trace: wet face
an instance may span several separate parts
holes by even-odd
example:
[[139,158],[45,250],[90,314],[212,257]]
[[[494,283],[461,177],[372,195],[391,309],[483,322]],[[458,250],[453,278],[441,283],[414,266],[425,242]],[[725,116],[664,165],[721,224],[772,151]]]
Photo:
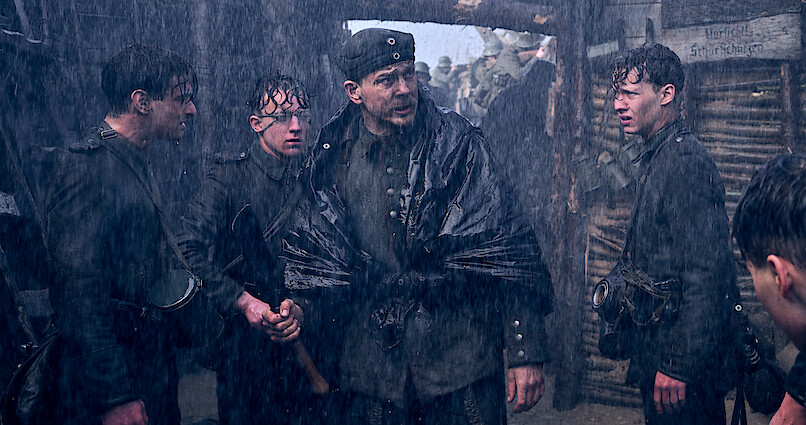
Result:
[[187,123],[191,116],[196,115],[196,109],[193,99],[194,97],[193,88],[187,80],[183,78],[181,82],[177,77],[173,77],[172,88],[164,95],[162,100],[151,99],[151,103],[150,116],[154,135],[153,139],[161,139],[175,141],[180,140],[183,136],[187,127]]
[[381,136],[391,134],[401,128],[410,126],[414,122],[418,101],[417,82],[413,60],[393,64],[376,71],[362,78],[360,83],[349,81],[345,82],[345,88],[351,100],[355,103],[361,105],[366,127],[374,134]]
[[661,106],[668,103],[665,98],[665,91],[656,87],[645,78],[639,82],[636,70],[631,70],[624,81],[614,85],[613,89],[615,94],[614,108],[618,115],[625,134],[634,134],[646,139],[657,131],[666,123]]
[[259,114],[253,114],[250,118],[250,124],[259,137],[259,143],[265,152],[283,161],[300,156],[306,144],[311,117],[309,108],[302,108],[297,97],[287,98],[287,93],[282,90],[277,90],[272,101],[268,101]]
[[747,260],[747,267],[752,277],[755,290],[759,300],[772,319],[782,328],[799,350],[803,351],[806,347],[806,302],[804,298],[804,286],[806,282],[804,274],[787,261],[771,255],[772,259],[762,266],[756,266]]

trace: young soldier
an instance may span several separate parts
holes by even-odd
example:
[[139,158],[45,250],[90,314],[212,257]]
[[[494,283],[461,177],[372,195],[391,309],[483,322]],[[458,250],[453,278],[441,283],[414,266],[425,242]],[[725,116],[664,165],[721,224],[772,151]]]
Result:
[[787,155],[777,157],[755,172],[747,188],[739,201],[733,221],[733,234],[744,257],[753,280],[756,293],[763,306],[773,319],[786,333],[801,352],[790,372],[786,386],[787,392],[781,405],[770,424],[806,424],[806,356],[802,353],[806,346],[806,253],[806,156]]
[[637,307],[621,321],[633,325],[623,338],[628,339],[630,366],[627,380],[639,383],[647,424],[725,424],[725,411],[721,392],[716,389],[721,378],[716,372],[728,353],[722,341],[729,311],[722,300],[734,281],[734,269],[729,244],[728,220],[724,207],[724,188],[715,164],[708,153],[681,121],[681,96],[684,83],[684,69],[678,57],[666,46],[650,44],[629,51],[615,61],[613,68],[614,107],[625,133],[640,137],[639,178],[631,222],[619,267],[640,269],[654,282],[668,284],[668,290],[662,294],[671,300],[660,307],[648,293],[636,289],[632,302]]
[[197,82],[192,68],[180,56],[152,47],[133,44],[114,56],[102,71],[102,86],[110,105],[105,119],[80,142],[74,144],[54,172],[46,207],[47,239],[53,262],[54,278],[50,290],[57,325],[62,331],[60,371],[62,412],[59,417],[64,423],[117,425],[176,424],[180,421],[177,392],[178,379],[171,330],[139,312],[146,305],[152,285],[167,274],[170,256],[160,212],[161,202],[145,149],[158,140],[179,140],[184,134],[188,120],[197,112],[193,100]]
[[[311,115],[308,93],[301,82],[289,76],[273,75],[259,79],[248,101],[248,121],[256,137],[248,150],[230,157],[220,154],[182,220],[183,231],[179,242],[193,269],[198,271],[206,283],[209,295],[220,314],[228,319],[215,360],[218,383],[219,418],[222,424],[229,425],[254,423],[256,419],[272,421],[282,418],[285,423],[314,423],[327,417],[316,405],[322,401],[313,395],[307,379],[292,356],[291,341],[295,341],[302,332],[303,312],[301,306],[288,297],[278,305],[272,299],[278,288],[283,288],[283,261],[279,258],[283,239],[288,228],[288,212],[294,210],[300,190],[298,176],[303,151],[307,144]],[[269,258],[259,258],[259,264],[250,264],[245,238],[259,244],[264,244],[263,230],[273,225],[279,229],[265,242]],[[255,213],[259,227],[249,234],[241,234],[236,219],[246,205]],[[305,318],[307,334],[315,338],[315,319],[309,315]]]

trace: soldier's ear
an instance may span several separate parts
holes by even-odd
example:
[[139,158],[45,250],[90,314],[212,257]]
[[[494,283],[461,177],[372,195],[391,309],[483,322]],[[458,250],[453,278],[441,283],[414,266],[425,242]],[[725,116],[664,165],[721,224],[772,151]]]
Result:
[[262,126],[261,119],[257,116],[253,114],[253,115],[250,116],[249,121],[251,127],[255,133],[260,133],[264,130]]
[[661,105],[664,106],[673,102],[675,98],[676,94],[676,89],[674,85],[670,84],[666,84],[666,85],[660,88],[661,94]]
[[794,265],[790,262],[776,255],[768,255],[767,259],[767,264],[771,271],[778,287],[783,298],[788,298],[792,288],[793,272]]
[[134,91],[130,96],[134,109],[142,114],[147,115],[151,112],[151,98],[143,89],[138,89]]
[[346,80],[344,83],[344,88],[351,102],[352,102],[358,105],[362,104],[361,93],[361,89],[358,83],[354,81],[350,80]]

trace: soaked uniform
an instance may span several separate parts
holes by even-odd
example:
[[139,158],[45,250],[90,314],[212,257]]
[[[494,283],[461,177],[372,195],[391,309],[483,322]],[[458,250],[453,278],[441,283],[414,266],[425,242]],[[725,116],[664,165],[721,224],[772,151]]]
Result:
[[[681,281],[682,297],[674,315],[664,317],[659,323],[641,327],[633,326],[628,380],[639,384],[642,393],[645,416],[648,424],[725,424],[725,413],[720,384],[732,378],[718,375],[729,353],[729,308],[723,300],[735,282],[735,270],[729,243],[728,219],[724,206],[724,188],[716,166],[707,151],[679,120],[665,125],[644,143],[638,160],[640,168],[636,202],[623,254],[657,282],[675,278]],[[654,380],[657,371],[686,383],[686,405],[678,415],[658,415],[655,411],[653,397]],[[638,305],[647,305],[652,301],[647,297],[635,299]]]
[[[266,262],[267,268],[257,274],[242,262],[233,262],[241,253],[241,243],[231,229],[231,224],[240,210],[250,204],[264,230],[284,208],[295,208],[294,193],[298,180],[299,163],[282,161],[266,153],[257,142],[247,151],[229,156],[219,155],[196,196],[183,217],[179,245],[191,266],[204,280],[209,296],[219,312],[226,320],[225,330],[211,353],[213,367],[217,373],[217,387],[220,422],[225,425],[255,423],[315,423],[328,420],[323,398],[313,395],[307,378],[292,355],[292,345],[271,342],[267,334],[250,327],[246,319],[232,308],[234,303],[245,290],[276,308],[272,299],[277,286],[283,287],[283,261],[280,257],[283,236],[288,227],[284,224],[269,243],[270,258]],[[335,370],[328,363],[333,356],[324,356],[322,346],[317,345],[321,319],[314,310],[318,306],[316,290],[292,296],[301,306],[305,314],[300,339],[305,343],[320,371],[331,383],[335,382]],[[258,275],[267,277],[266,281],[255,281]],[[281,298],[291,297],[287,291]]]
[[509,367],[544,362],[549,358],[543,319],[553,306],[553,293],[548,272],[540,260],[540,252],[532,232],[495,167],[480,132],[452,111],[437,109],[428,97],[421,95],[413,128],[390,137],[375,137],[365,127],[358,106],[350,104],[341,110],[321,132],[315,148],[311,182],[318,209],[331,227],[317,233],[345,236],[346,243],[333,238],[331,253],[355,247],[354,257],[348,260],[351,298],[344,303],[351,308],[340,364],[342,390],[348,394],[348,423],[431,424],[503,423],[506,419],[504,400],[504,347]]
[[84,141],[73,145],[54,171],[48,193],[46,209],[47,240],[53,262],[54,278],[50,289],[56,324],[63,332],[60,371],[61,418],[67,423],[85,424],[100,423],[101,415],[116,406],[139,399],[144,401],[150,424],[177,424],[181,419],[176,395],[178,382],[171,322],[159,321],[152,315],[142,316],[138,310],[147,304],[150,287],[167,272],[170,256],[154,201],[160,201],[150,164],[144,152],[102,123],[99,129],[94,129]]

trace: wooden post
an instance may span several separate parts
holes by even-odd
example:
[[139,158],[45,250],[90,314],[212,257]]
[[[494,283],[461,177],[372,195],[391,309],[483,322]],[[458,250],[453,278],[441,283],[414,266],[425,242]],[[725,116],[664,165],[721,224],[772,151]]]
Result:
[[684,121],[686,125],[693,133],[698,134],[697,103],[697,99],[699,91],[700,80],[699,75],[703,68],[695,64],[690,64],[686,66],[685,83],[683,93],[683,107]]
[[783,61],[780,66],[781,122],[781,132],[784,145],[794,150],[798,148],[798,134],[799,124],[798,119],[799,103],[797,87],[797,72],[794,71],[798,65],[788,61]]
[[212,53],[210,47],[210,39],[211,33],[208,0],[198,0],[193,7],[193,19],[191,23],[193,42],[195,46],[194,68],[196,71],[199,83],[195,88],[197,95],[198,116],[195,120],[195,124],[198,128],[197,133],[201,140],[201,150],[207,155],[214,152],[216,148],[215,143],[214,119],[215,115],[213,97],[214,82],[212,68]]
[[581,153],[583,145],[590,132],[590,109],[588,97],[590,82],[590,72],[587,65],[585,35],[587,23],[586,15],[590,12],[589,0],[565,3],[560,10],[560,34],[558,38],[557,71],[555,90],[556,112],[554,124],[555,137],[551,229],[553,250],[550,268],[557,298],[553,322],[554,326],[551,345],[556,347],[554,361],[556,372],[553,406],[559,410],[572,410],[579,401],[581,393],[581,378],[584,367],[582,343],[582,325],[583,309],[586,304],[584,266],[584,239],[585,221],[570,164],[574,153]]

